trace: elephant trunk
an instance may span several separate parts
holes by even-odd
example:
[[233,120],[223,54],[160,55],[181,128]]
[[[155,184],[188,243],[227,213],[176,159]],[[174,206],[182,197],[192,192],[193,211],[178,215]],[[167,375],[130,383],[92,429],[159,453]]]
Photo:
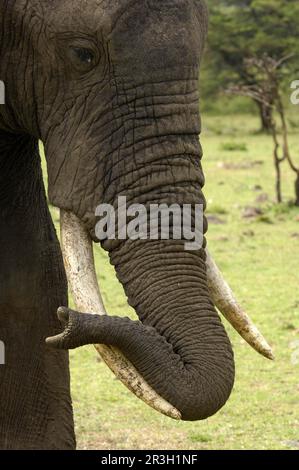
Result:
[[80,314],[67,310],[60,311],[60,318],[68,323],[64,336],[60,338],[60,347],[72,348],[91,343],[99,343],[117,347],[134,366],[143,378],[157,393],[178,410],[183,420],[193,420],[204,419],[213,414],[224,405],[230,394],[234,380],[234,366],[232,349],[228,338],[208,294],[204,254],[203,250],[197,253],[185,252],[181,243],[170,246],[161,241],[154,242],[143,241],[138,248],[134,247],[134,255],[124,247],[110,254],[119,278],[123,284],[130,303],[135,309],[141,321],[135,321],[125,318],[85,314]]
[[[117,275],[125,290],[129,302],[135,310],[140,321],[132,321],[126,318],[86,315],[78,315],[74,312],[66,311],[60,312],[67,322],[65,334],[60,340],[62,347],[71,348],[90,343],[113,346],[121,350],[149,386],[161,397],[173,406],[185,420],[205,419],[218,411],[228,399],[234,382],[234,365],[231,345],[210,297],[207,281],[204,247],[194,251],[186,251],[184,240],[148,240],[106,240],[102,245],[109,251],[111,263],[115,266]],[[122,189],[121,194],[126,194],[131,204],[142,202],[146,206],[154,202],[188,204],[205,203],[201,190],[204,180],[198,156],[201,152],[196,135],[192,135],[189,142],[184,139],[174,138],[182,147],[189,148],[189,155],[180,154],[171,158],[171,164],[165,165],[163,159],[155,163],[154,171],[151,166],[141,168],[137,173],[140,181],[126,181],[127,189]],[[142,195],[136,188],[143,188]],[[156,178],[151,177],[156,172]]]
[[[137,312],[140,322],[134,322],[124,319],[111,318],[106,333],[109,337],[108,344],[114,344],[120,348],[154,390],[181,412],[182,418],[187,420],[204,419],[213,414],[223,406],[230,394],[234,380],[234,371],[233,354],[229,340],[210,299],[207,284],[204,250],[193,252],[185,252],[183,242],[144,241],[139,243],[138,250],[134,245],[134,255],[125,245],[111,253],[111,261],[115,266],[118,277],[124,286],[129,302]],[[107,342],[107,336],[103,335],[101,339]]]
[[[232,293],[208,258],[209,286],[207,281],[205,239],[202,248],[192,251],[185,250],[185,239],[160,240],[147,238],[138,240],[120,239],[102,241],[102,245],[109,252],[111,262],[131,304],[139,317],[139,321],[104,315],[78,314],[65,308],[59,311],[60,318],[66,323],[64,334],[46,340],[58,348],[73,348],[86,344],[94,344],[112,370],[134,393],[156,409],[172,417],[188,420],[204,419],[213,414],[224,405],[232,390],[234,379],[234,365],[232,347],[211,300],[211,292],[231,323],[236,325],[239,332],[262,353],[269,353],[267,346],[257,347],[261,338],[242,311],[232,297]],[[128,116],[119,131],[123,134],[120,146],[110,154],[103,180],[102,201],[116,207],[119,196],[126,196],[128,205],[141,204],[149,211],[151,204],[186,205],[205,204],[202,190],[204,179],[200,159],[202,153],[198,138],[199,125],[197,81],[172,83],[173,91],[172,95],[167,82],[167,96],[165,89],[154,99],[140,98],[141,103],[135,98],[134,120]],[[66,269],[78,310],[86,312],[105,314],[94,272],[91,245],[84,229],[74,214],[62,212],[62,239]],[[208,229],[204,219],[203,233]],[[125,95],[124,104],[129,101]],[[184,92],[178,93],[183,86]]]

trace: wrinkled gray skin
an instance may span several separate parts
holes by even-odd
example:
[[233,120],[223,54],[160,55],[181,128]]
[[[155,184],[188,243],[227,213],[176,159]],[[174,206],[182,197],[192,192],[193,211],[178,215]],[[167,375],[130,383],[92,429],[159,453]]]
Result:
[[66,304],[66,282],[60,252],[46,205],[36,142],[41,139],[45,145],[49,177],[49,199],[54,206],[74,212],[84,223],[94,240],[95,208],[100,203],[116,203],[118,195],[125,195],[129,203],[205,203],[202,191],[204,178],[200,162],[202,153],[198,138],[200,123],[198,108],[198,74],[207,28],[207,10],[201,0],[16,0],[2,0],[0,14],[0,79],[6,82],[7,104],[0,107],[0,244],[1,248],[0,285],[0,338],[6,342],[8,350],[6,366],[0,366],[0,447],[5,448],[73,448],[74,441],[67,354],[62,350],[93,342],[117,345],[158,393],[180,410],[185,420],[203,419],[218,411],[229,397],[234,381],[233,355],[230,343],[210,298],[207,287],[204,249],[190,252],[184,250],[184,241],[103,241],[102,246],[109,251],[110,259],[140,322],[134,322],[128,319],[92,317],[65,310],[66,330],[55,349],[45,345],[44,339],[63,330],[56,316],[57,306]]

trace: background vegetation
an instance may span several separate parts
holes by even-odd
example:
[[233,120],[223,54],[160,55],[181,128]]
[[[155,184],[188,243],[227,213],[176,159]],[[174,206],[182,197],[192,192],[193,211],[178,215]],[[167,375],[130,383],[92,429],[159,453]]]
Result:
[[233,85],[254,85],[259,77],[251,70],[247,70],[246,61],[253,58],[261,59],[265,54],[275,60],[280,60],[285,57],[289,57],[288,61],[284,64],[282,86],[286,94],[289,95],[290,80],[294,78],[299,70],[299,3],[295,0],[208,0],[210,15],[210,23],[208,43],[202,69],[201,87],[203,99],[203,110],[216,113],[223,112],[224,106],[227,113],[235,114],[235,112],[256,112],[260,115],[262,110],[260,103],[224,95],[227,89]]
[[[209,43],[202,74],[201,102],[203,122],[202,140],[204,151],[203,164],[207,182],[205,192],[208,202],[209,233],[208,238],[210,248],[243,305],[274,348],[277,361],[271,362],[259,356],[224,322],[234,347],[236,363],[236,379],[234,391],[227,405],[215,416],[203,422],[186,423],[173,421],[156,413],[139,401],[118,382],[97,356],[92,347],[85,347],[71,352],[72,393],[73,397],[78,447],[84,449],[299,449],[299,302],[298,279],[299,209],[294,206],[294,175],[286,164],[282,169],[284,201],[280,204],[275,204],[274,191],[273,145],[270,135],[260,132],[261,122],[258,106],[249,99],[227,96],[222,93],[230,83],[240,83],[243,77],[239,74],[244,56],[259,55],[265,51],[274,57],[291,52],[297,55],[299,46],[298,36],[299,10],[297,1],[268,0],[244,1],[211,1],[211,26]],[[134,316],[104,252],[97,246],[95,250],[98,276],[107,309],[112,314]],[[298,59],[288,62],[281,85],[287,109],[287,116],[290,132],[290,147],[295,160],[299,164],[299,107],[289,105],[289,87],[292,80],[299,79],[296,70]],[[54,221],[58,226],[58,211],[52,207]]]

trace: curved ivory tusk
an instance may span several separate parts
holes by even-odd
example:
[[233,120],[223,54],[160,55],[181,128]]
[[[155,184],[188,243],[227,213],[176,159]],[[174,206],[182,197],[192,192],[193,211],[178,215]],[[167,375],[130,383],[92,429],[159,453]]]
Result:
[[248,316],[237,302],[231,289],[223,277],[222,274],[216,264],[207,250],[206,249],[207,261],[206,259],[208,285],[210,290],[213,302],[219,310],[246,342],[254,348],[258,352],[267,358],[273,360],[274,356],[271,348],[263,336]]
[[[90,313],[103,315],[107,314],[102,300],[97,280],[95,269],[92,242],[88,234],[80,221],[73,213],[61,211],[61,240],[62,250],[66,272],[77,310]],[[175,408],[155,392],[145,381],[135,368],[117,348],[104,345],[95,345],[96,349],[108,366],[119,379],[139,398],[156,410],[174,419],[181,419],[181,413]]]

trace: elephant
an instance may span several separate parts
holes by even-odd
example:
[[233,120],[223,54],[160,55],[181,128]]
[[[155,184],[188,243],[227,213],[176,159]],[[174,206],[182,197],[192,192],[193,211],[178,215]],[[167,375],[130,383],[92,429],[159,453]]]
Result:
[[[220,310],[246,340],[260,353],[272,359],[270,347],[238,303],[207,250],[207,220],[204,216],[202,246],[196,250],[184,250],[184,240],[100,239],[102,248],[107,251],[130,304],[138,314],[138,320],[107,315],[96,280],[91,244],[99,242],[95,232],[97,220],[96,208],[100,203],[115,206],[118,197],[125,196],[130,204],[183,204],[207,206],[203,195],[204,177],[201,161],[199,98],[199,70],[208,28],[208,6],[201,0],[2,0],[0,10],[0,81],[5,84],[5,104],[0,106],[0,239],[1,253],[0,276],[0,339],[5,346],[5,364],[0,366],[0,449],[72,449],[76,447],[71,396],[68,350],[87,344],[94,344],[108,365],[133,393],[159,411],[175,419],[202,420],[216,413],[228,401],[234,382],[234,363],[232,346],[216,309]],[[61,211],[61,246],[58,240],[49,211],[41,167],[39,140],[44,144],[47,165],[49,202]],[[68,309],[68,284],[72,288],[77,310]]]

